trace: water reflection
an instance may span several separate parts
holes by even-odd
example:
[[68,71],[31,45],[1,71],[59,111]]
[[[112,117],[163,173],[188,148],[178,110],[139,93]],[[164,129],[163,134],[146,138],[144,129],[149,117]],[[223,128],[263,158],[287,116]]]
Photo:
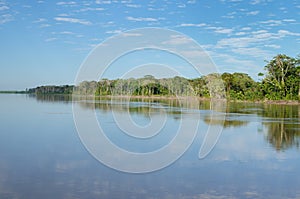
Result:
[[264,111],[261,113],[264,118],[263,125],[267,127],[266,140],[278,151],[286,150],[286,149],[294,147],[299,148],[300,136],[300,120],[299,122],[300,114],[300,106],[296,106],[272,105],[264,105]]
[[299,124],[288,123],[282,119],[280,120],[282,121],[270,122],[264,122],[264,124],[267,128],[267,133],[266,138],[269,143],[278,151],[285,150],[289,148],[294,147],[299,148],[300,135],[300,131]]
[[[223,111],[220,103],[220,111],[214,118],[210,117],[211,102],[199,102],[198,109],[189,110],[201,113],[200,121],[202,129],[210,124],[226,127],[217,145],[207,158],[200,161],[197,157],[202,138],[196,139],[189,150],[176,162],[168,168],[153,173],[142,175],[133,175],[117,172],[104,166],[92,158],[82,145],[76,133],[73,119],[71,114],[45,114],[51,112],[72,112],[71,104],[63,104],[68,102],[68,98],[64,101],[57,100],[61,97],[49,97],[29,98],[24,95],[2,95],[0,99],[1,120],[0,131],[0,198],[28,198],[32,199],[73,198],[89,199],[104,198],[267,198],[277,199],[299,197],[300,173],[299,167],[300,161],[298,146],[299,140],[299,106],[272,105],[237,103],[231,103],[227,105],[227,110]],[[149,111],[153,113],[160,113],[162,107],[169,111],[168,118],[170,122],[179,123],[172,118],[185,114],[188,118],[193,116],[185,109],[178,109],[176,100],[146,100],[138,99],[131,102],[130,111],[134,117],[143,118],[148,117]],[[117,100],[111,103],[110,99],[102,99],[93,104],[86,98],[78,102],[83,109],[88,111],[96,107],[96,113],[105,117],[102,122],[110,121],[107,113],[115,107],[118,112],[127,111],[125,104]],[[219,114],[226,114],[226,119],[224,123],[220,122]],[[111,123],[106,122],[106,128],[111,129]],[[168,127],[166,131],[173,131]]]
[[221,120],[219,120],[216,118],[212,120],[211,119],[209,116],[205,116],[204,118],[204,122],[208,124],[215,125],[223,125],[224,128],[238,127],[245,126],[249,123],[248,121],[236,120],[237,119],[232,120],[227,116],[226,118],[225,116],[225,121]]
[[28,96],[32,98],[35,98],[37,101],[42,102],[53,102],[68,103],[72,102],[72,95],[68,95],[60,94],[62,95],[56,94],[29,94]]
[[[223,126],[225,128],[230,128],[247,126],[253,120],[260,122],[264,128],[265,140],[277,151],[286,150],[293,147],[299,148],[300,136],[300,106],[296,105],[281,105],[271,104],[249,103],[228,103],[226,107],[221,103],[215,103],[214,106],[225,115],[225,121],[220,117],[216,116],[213,118],[206,112],[202,112],[201,118],[206,124]],[[150,112],[158,114],[162,108],[166,109],[168,114],[172,116],[175,119],[180,119],[180,115],[183,114],[185,109],[194,110],[210,110],[213,105],[211,101],[191,101],[191,99],[177,99],[143,98],[116,98],[112,99],[107,97],[103,97],[95,99],[96,104],[91,102],[95,101],[90,97],[84,96],[80,96],[76,99],[83,108],[100,110],[104,112],[110,112],[113,110],[117,112],[121,112],[128,111],[132,114],[142,115],[145,117],[149,117]],[[35,97],[37,101],[56,102],[61,102],[68,103],[72,100],[70,95],[36,95]],[[130,101],[130,106],[128,106],[128,101]],[[224,106],[227,110],[222,110]]]
[[232,113],[234,112],[240,114],[253,114],[261,117],[260,120],[262,126],[266,128],[264,132],[266,141],[277,151],[281,151],[289,149],[294,147],[299,148],[300,134],[300,105],[290,105],[268,104],[255,104],[237,103],[233,103],[229,108],[228,112]]

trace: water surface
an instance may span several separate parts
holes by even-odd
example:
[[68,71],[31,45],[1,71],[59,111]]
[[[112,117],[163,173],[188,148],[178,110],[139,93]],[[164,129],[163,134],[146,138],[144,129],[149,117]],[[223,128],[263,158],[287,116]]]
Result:
[[[299,151],[300,131],[300,106],[284,105],[274,105],[235,103],[228,104],[223,113],[227,113],[225,123],[217,117],[210,119],[210,102],[201,102],[198,110],[188,109],[180,109],[176,100],[138,100],[131,102],[129,108],[118,101],[104,99],[97,101],[96,105],[84,100],[80,102],[80,106],[88,111],[92,111],[96,106],[96,115],[101,126],[108,132],[107,136],[116,144],[128,150],[140,152],[145,152],[162,147],[173,137],[183,114],[193,118],[194,112],[200,112],[199,131],[196,138],[189,149],[178,161],[164,169],[155,172],[144,174],[130,174],[117,171],[107,167],[100,163],[89,154],[79,139],[74,123],[70,98],[61,96],[36,96],[5,94],[0,94],[0,101],[0,199],[20,198],[25,199],[76,198],[80,199],[107,198],[300,198],[300,155]],[[160,118],[162,108],[167,115],[167,121],[162,134],[156,136],[151,140],[136,140],[126,134],[121,134],[114,121],[111,112],[112,108],[120,114],[128,111],[135,123],[142,126],[150,122],[149,110],[153,116]],[[198,159],[198,152],[209,124],[224,126],[223,131],[217,144],[211,153],[204,159]]]

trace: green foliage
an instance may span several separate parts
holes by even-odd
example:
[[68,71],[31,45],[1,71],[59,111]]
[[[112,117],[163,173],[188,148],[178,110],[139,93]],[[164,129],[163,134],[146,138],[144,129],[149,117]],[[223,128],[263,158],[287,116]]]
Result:
[[288,55],[279,54],[269,61],[265,67],[267,74],[263,81],[263,91],[267,99],[276,100],[282,99],[287,100],[294,100],[299,98],[300,91],[299,89],[300,79],[299,58],[293,58],[286,56]]
[[266,73],[258,73],[258,77],[261,78],[261,82],[255,82],[248,74],[242,73],[235,73],[211,74],[193,79],[187,79],[183,77],[178,77],[157,79],[151,75],[147,75],[141,78],[119,79],[112,80],[106,79],[102,79],[99,81],[83,81],[77,87],[67,85],[63,86],[42,86],[27,90],[28,93],[45,94],[71,94],[74,88],[75,94],[85,95],[106,96],[116,95],[141,96],[192,96],[216,98],[224,98],[225,96],[229,99],[234,100],[300,100],[300,58],[292,58],[285,55],[279,54],[269,61],[265,67]]
[[62,85],[64,86],[41,86],[34,88],[32,88],[27,90],[26,93],[35,94],[72,94],[74,86],[66,85]]

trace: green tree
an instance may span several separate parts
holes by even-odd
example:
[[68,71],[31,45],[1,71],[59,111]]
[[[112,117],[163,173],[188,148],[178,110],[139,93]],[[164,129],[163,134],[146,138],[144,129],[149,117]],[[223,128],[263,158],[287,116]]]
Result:
[[299,87],[299,74],[297,74],[297,66],[300,62],[296,59],[283,54],[279,54],[269,61],[265,67],[266,72],[267,70],[267,75],[263,81],[266,94],[267,98],[276,99],[291,99],[295,96],[295,92],[294,89]]

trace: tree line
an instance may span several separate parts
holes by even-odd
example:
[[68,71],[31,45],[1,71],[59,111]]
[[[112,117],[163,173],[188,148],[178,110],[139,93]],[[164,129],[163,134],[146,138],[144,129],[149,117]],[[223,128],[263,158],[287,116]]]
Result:
[[69,94],[73,93],[83,95],[107,96],[114,95],[147,96],[189,96],[221,98],[225,97],[229,99],[238,100],[300,100],[300,61],[299,57],[293,58],[283,54],[279,54],[269,61],[265,67],[265,73],[258,73],[259,81],[253,80],[248,74],[236,72],[236,73],[211,74],[193,79],[189,79],[182,77],[163,78],[157,79],[151,75],[147,75],[141,78],[117,79],[113,80],[105,79],[98,81],[84,81],[75,87],[66,85],[64,86],[43,86],[28,90],[29,93],[46,94],[58,93],[59,94]]
[[54,86],[48,85],[50,86],[39,86],[35,88],[26,89],[25,93],[36,94],[72,94],[73,90],[74,90],[74,86],[72,85],[68,85],[58,86],[52,85]]

